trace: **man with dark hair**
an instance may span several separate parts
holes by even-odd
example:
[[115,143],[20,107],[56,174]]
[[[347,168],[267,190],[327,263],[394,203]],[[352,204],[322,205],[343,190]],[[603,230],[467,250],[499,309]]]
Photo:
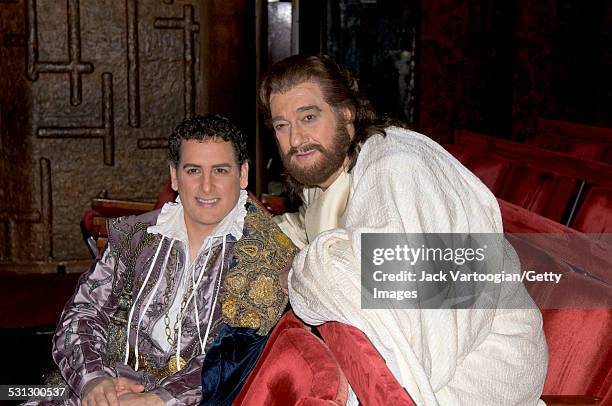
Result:
[[[540,314],[522,286],[514,290],[503,288],[499,300],[511,299],[516,306],[460,309],[403,309],[369,310],[361,308],[361,236],[366,233],[503,233],[501,214],[495,198],[485,185],[436,143],[424,136],[378,117],[359,91],[356,80],[348,70],[327,57],[295,55],[275,64],[263,78],[259,93],[265,115],[275,134],[279,151],[292,184],[302,199],[301,211],[276,218],[277,223],[301,250],[295,259],[289,277],[289,298],[295,313],[310,325],[338,321],[356,326],[368,336],[400,383],[418,405],[475,405],[538,404],[546,372],[547,355]],[[518,272],[517,255],[509,249],[502,257],[505,272]]]
[[[249,162],[242,133],[227,119],[216,114],[185,119],[170,135],[168,154],[172,186],[179,196],[176,203],[167,203],[161,210],[111,221],[108,226],[109,242],[100,259],[80,280],[75,294],[66,305],[54,337],[53,357],[73,394],[68,403],[88,405],[161,404],[230,404],[257,360],[270,331],[282,314],[287,304],[287,297],[280,287],[278,274],[288,267],[296,249],[271,220],[246,196]],[[218,365],[228,356],[232,358],[223,366]],[[203,394],[202,378],[206,384]]]

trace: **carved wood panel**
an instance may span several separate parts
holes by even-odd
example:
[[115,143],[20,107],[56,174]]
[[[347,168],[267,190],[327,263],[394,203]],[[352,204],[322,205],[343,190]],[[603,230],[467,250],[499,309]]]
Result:
[[53,1],[27,0],[0,0],[0,75],[7,79],[0,82],[0,270],[16,265],[42,262],[51,264],[87,258],[89,254],[82,239],[79,223],[92,197],[105,190],[109,197],[138,200],[155,200],[167,177],[166,148],[165,137],[178,122],[203,110],[198,97],[202,88],[199,50],[201,5],[196,1],[77,0]]

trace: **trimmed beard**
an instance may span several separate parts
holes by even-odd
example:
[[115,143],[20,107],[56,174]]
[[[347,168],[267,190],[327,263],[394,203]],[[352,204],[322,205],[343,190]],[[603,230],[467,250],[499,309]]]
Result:
[[[344,120],[339,119],[332,140],[331,148],[328,149],[318,144],[305,144],[299,148],[291,147],[286,154],[279,150],[282,161],[286,171],[293,179],[303,186],[317,186],[328,180],[344,163],[351,140],[347,129]],[[304,153],[312,150],[316,150],[320,152],[320,158],[315,162],[308,166],[301,166],[292,162],[292,156],[298,153]]]

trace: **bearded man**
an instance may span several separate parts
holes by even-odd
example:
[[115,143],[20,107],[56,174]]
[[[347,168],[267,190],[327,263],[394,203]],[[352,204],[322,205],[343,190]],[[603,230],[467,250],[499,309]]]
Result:
[[[389,123],[375,114],[368,101],[360,95],[356,80],[349,70],[326,57],[296,55],[274,64],[262,81],[259,92],[261,104],[275,135],[279,151],[292,184],[302,199],[301,211],[276,218],[277,223],[301,250],[294,260],[289,277],[289,298],[295,313],[306,322],[315,325],[330,321],[337,321],[355,326],[364,332],[385,360],[393,374],[418,405],[538,405],[546,373],[547,353],[541,316],[523,287],[502,293],[500,300],[510,298],[517,307],[452,309],[401,309],[367,310],[360,307],[361,236],[365,233],[503,233],[501,214],[495,198],[485,185],[436,143],[423,135]],[[517,259],[512,250],[503,265],[516,271]]]

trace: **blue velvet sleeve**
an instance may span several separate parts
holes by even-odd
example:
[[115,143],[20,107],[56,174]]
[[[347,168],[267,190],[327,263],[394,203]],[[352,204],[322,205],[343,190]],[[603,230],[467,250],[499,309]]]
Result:
[[205,358],[202,369],[202,400],[199,406],[219,406],[230,405],[237,395],[257,362],[270,335],[263,336],[257,335],[255,329],[237,328],[225,325],[210,348]]

